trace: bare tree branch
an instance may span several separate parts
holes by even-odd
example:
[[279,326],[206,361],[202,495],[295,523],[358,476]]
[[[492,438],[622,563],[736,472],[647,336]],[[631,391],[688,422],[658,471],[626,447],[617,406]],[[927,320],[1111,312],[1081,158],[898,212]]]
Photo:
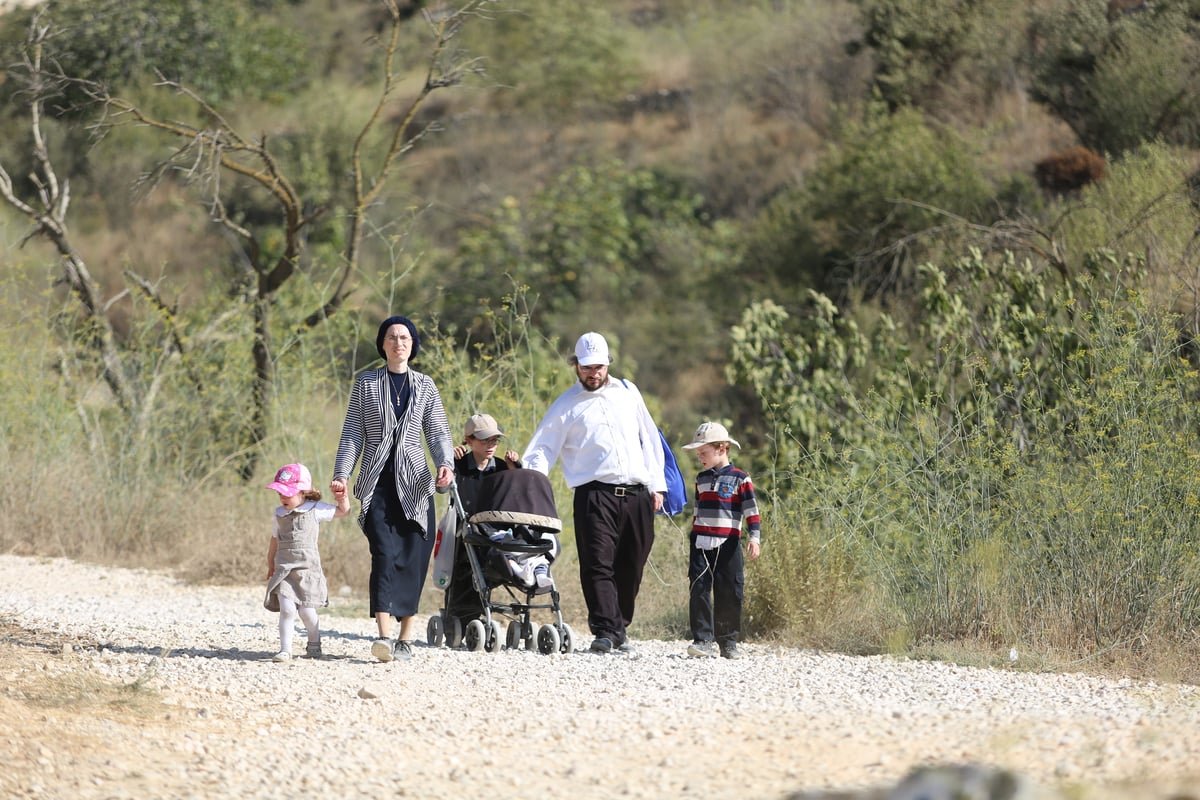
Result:
[[21,198],[8,171],[0,163],[0,197],[32,222],[32,229],[22,240],[22,244],[34,237],[43,237],[50,241],[59,254],[64,280],[81,305],[86,319],[90,342],[99,357],[103,378],[123,412],[133,418],[139,405],[139,398],[128,375],[113,327],[107,313],[112,303],[105,301],[85,262],[72,243],[66,222],[70,201],[69,181],[59,181],[42,129],[43,104],[59,90],[60,81],[43,70],[43,49],[50,27],[40,24],[40,13],[34,16],[24,54],[20,74],[28,84],[27,94],[35,167],[30,177],[37,194],[36,203]]
[[[172,152],[143,173],[138,186],[150,188],[172,172],[199,186],[211,219],[232,242],[245,278],[237,288],[239,312],[250,311],[253,327],[251,353],[253,366],[251,415],[233,448],[246,455],[240,470],[246,478],[252,474],[259,444],[265,440],[278,356],[274,351],[272,319],[280,293],[301,267],[309,230],[326,212],[326,205],[305,200],[272,147],[274,142],[267,132],[251,137],[235,128],[234,121],[181,80],[168,79],[159,73],[155,86],[187,99],[196,113],[192,121],[163,117],[126,98],[115,96],[102,84],[77,80],[72,83],[103,108],[103,116],[94,126],[98,133],[128,125],[149,128],[176,142]],[[432,91],[459,84],[467,75],[481,71],[481,63],[451,46],[468,18],[496,0],[468,0],[456,10],[424,15],[433,37],[422,85],[400,114],[393,114],[394,97],[401,79],[399,60],[403,19],[394,0],[383,0],[391,16],[391,27],[382,43],[383,63],[378,94],[352,145],[352,195],[346,244],[338,262],[331,267],[328,295],[292,329],[299,336],[320,325],[343,306],[352,291],[370,215],[379,202],[401,159],[427,135],[439,129],[436,121],[417,128],[417,114]],[[35,153],[40,165],[35,178],[37,202],[16,197],[7,173],[0,173],[0,189],[35,223],[38,233],[56,242],[65,255],[70,253],[64,221],[70,195],[65,183],[61,188],[47,156],[35,116]],[[161,372],[176,355],[186,355],[187,339],[174,309],[164,302],[157,289],[130,269],[124,276],[152,304],[166,329],[154,375],[147,378],[146,396],[152,399],[162,385]],[[240,216],[232,192],[244,183],[269,196],[276,217],[268,233]],[[102,318],[104,308],[80,258],[66,258],[66,278],[91,314]],[[382,133],[383,145],[368,155],[368,142],[378,141]],[[268,243],[268,238],[281,233],[281,244]],[[133,392],[125,386],[126,403],[133,403]],[[230,186],[225,176],[233,176],[239,185]]]

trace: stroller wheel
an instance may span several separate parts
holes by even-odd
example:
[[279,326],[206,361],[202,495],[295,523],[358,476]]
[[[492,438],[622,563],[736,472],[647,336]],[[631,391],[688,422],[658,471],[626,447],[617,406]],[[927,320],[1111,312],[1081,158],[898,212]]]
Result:
[[433,647],[439,647],[442,645],[444,638],[443,621],[440,615],[435,615],[430,617],[427,626],[427,643]]
[[561,647],[562,641],[559,631],[553,626],[549,624],[545,624],[540,627],[538,634],[538,649],[541,654],[546,655],[557,653]]
[[489,653],[497,653],[502,649],[503,643],[503,636],[500,623],[493,619],[487,629],[487,640],[485,644],[485,650]]
[[570,626],[566,623],[562,623],[561,628],[561,646],[560,651],[567,656],[574,652],[575,644],[575,639],[574,634]]
[[522,635],[523,631],[521,622],[517,620],[513,620],[509,622],[507,627],[506,644],[507,649],[514,650],[519,650],[524,639]]
[[450,616],[446,623],[445,637],[447,646],[453,649],[460,647],[463,643],[464,634],[461,620],[455,616]]
[[478,652],[483,650],[486,644],[486,633],[483,621],[476,619],[469,622],[466,627],[464,637],[464,643],[467,649],[474,652]]
[[527,618],[522,625],[521,637],[524,643],[525,649],[532,652],[536,646],[534,625]]

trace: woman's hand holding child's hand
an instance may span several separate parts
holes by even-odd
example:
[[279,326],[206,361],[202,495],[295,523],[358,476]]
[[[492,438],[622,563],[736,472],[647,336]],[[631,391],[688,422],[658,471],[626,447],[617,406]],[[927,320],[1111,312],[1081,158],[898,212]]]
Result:
[[334,481],[330,487],[336,502],[335,518],[339,518],[348,514],[350,509],[349,500],[344,482]]

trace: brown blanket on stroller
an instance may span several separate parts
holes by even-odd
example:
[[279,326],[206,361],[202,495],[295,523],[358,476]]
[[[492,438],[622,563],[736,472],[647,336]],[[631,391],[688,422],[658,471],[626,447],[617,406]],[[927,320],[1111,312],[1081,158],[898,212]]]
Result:
[[511,469],[487,475],[481,482],[475,504],[476,513],[468,520],[473,523],[489,523],[505,525],[522,524],[548,531],[557,532],[562,531],[562,523],[557,514],[552,485],[547,476],[533,470],[523,469]]

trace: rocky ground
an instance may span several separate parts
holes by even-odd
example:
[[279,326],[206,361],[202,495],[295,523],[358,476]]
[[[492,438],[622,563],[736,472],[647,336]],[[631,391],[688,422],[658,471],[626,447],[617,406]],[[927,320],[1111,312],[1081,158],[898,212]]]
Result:
[[[0,796],[66,798],[359,797],[489,798],[626,797],[782,798],[847,792],[936,797],[936,793],[894,788],[921,764],[977,765],[973,775],[1010,774],[1032,795],[1200,797],[1200,688],[1020,671],[1020,667],[984,670],[882,657],[851,657],[749,643],[742,661],[688,659],[684,642],[638,642],[637,656],[547,655],[520,650],[489,654],[418,645],[413,661],[382,664],[369,657],[373,624],[365,618],[322,613],[325,659],[272,663],[277,641],[276,616],[261,608],[262,587],[191,587],[164,573],[103,568],[65,561],[0,556],[0,740]],[[980,796],[1008,796],[1007,783],[992,781]]]

